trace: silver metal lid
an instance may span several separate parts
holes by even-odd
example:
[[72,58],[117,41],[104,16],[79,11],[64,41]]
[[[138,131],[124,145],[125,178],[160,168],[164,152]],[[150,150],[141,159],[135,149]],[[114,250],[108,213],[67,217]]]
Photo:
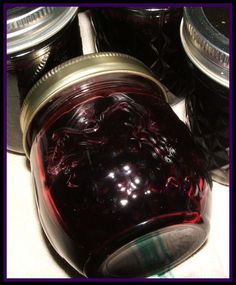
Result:
[[59,31],[76,15],[78,11],[78,7],[14,7],[7,10],[7,55],[12,54],[32,47],[48,39]]
[[[180,34],[183,47],[187,55],[194,64],[209,77],[225,87],[229,87],[229,41],[228,34],[223,32],[219,27],[223,24],[229,29],[228,8],[212,7],[205,8],[201,7],[190,7],[188,8],[184,8],[184,15],[181,23]],[[225,14],[225,19],[221,17]]]

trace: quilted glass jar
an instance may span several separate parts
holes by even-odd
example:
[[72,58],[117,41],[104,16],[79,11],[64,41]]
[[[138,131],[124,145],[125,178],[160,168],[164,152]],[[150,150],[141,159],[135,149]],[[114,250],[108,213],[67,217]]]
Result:
[[17,153],[23,153],[22,136],[19,119],[21,107],[24,99],[29,90],[40,77],[57,65],[69,59],[82,54],[82,47],[78,19],[78,8],[70,7],[16,7],[7,8],[7,150]]
[[151,71],[141,62],[127,55],[114,53],[95,53],[68,61],[56,67],[35,84],[25,99],[21,115],[21,122],[25,152],[30,160],[32,173],[35,184],[36,201],[42,227],[56,251],[76,269],[87,277],[142,277],[166,271],[187,258],[202,246],[206,240],[209,232],[211,197],[211,184],[202,155],[193,142],[189,129],[178,118],[166,101],[166,95],[162,86],[152,75]]
[[188,71],[185,67],[185,55],[182,49],[179,32],[180,23],[182,18],[183,8],[179,7],[159,6],[154,7],[119,7],[91,8],[90,10],[96,37],[96,46],[98,51],[112,51],[125,53],[135,57],[143,61],[153,72],[156,77],[167,89],[167,93],[170,104],[175,104],[185,97],[191,86],[189,86],[190,77]]
[[193,92],[188,94],[186,98],[186,108],[191,130],[193,134],[195,142],[200,145],[207,158],[208,169],[210,170],[214,180],[225,185],[229,185],[229,9],[217,7],[196,7],[194,8],[185,8],[183,20],[181,26],[181,40],[188,60],[189,70],[194,80],[194,87]]

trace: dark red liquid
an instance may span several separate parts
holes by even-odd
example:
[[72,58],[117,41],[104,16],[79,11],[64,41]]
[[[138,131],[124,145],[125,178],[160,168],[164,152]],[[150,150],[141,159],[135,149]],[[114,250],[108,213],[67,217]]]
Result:
[[82,55],[82,46],[79,29],[77,15],[75,17],[59,32],[47,40],[27,50],[24,50],[14,54],[8,55],[7,60],[7,149],[14,152],[20,153],[24,153],[22,143],[22,135],[20,125],[20,118],[19,120],[22,104],[28,92],[37,81],[47,72],[54,67],[67,60],[77,56]]
[[189,62],[189,65],[195,81],[195,85],[194,92],[186,97],[186,110],[195,142],[201,147],[205,155],[207,162],[207,166],[209,170],[216,170],[229,164],[229,88],[224,87],[208,77],[197,69],[193,64]]
[[[221,59],[221,53],[229,54],[229,9],[224,7],[205,7],[201,8],[194,8],[186,9],[186,14],[184,18],[188,24],[188,20],[193,26],[193,30],[196,30],[196,38],[204,37],[204,41],[208,41],[215,49],[219,50],[219,57],[216,51],[213,56],[215,60],[211,61],[208,57],[207,52],[200,47],[198,56],[192,48],[195,44],[195,38],[188,41],[186,36],[186,42],[191,54],[189,55],[185,45],[187,64],[187,68],[192,79],[194,88],[192,93],[187,94],[186,99],[186,109],[189,120],[191,130],[195,141],[202,149],[205,155],[207,162],[207,167],[211,172],[213,179],[218,182],[229,186],[229,94],[229,88],[226,83],[229,79],[229,67],[227,61]],[[184,34],[184,27],[181,33]],[[216,32],[216,36],[211,36]],[[212,63],[215,62],[215,67]]]
[[163,7],[151,7],[149,8],[91,8],[91,12],[96,34],[96,42],[98,51],[113,51],[125,53],[138,58],[151,68],[155,76],[177,97],[184,97],[187,93],[191,91],[191,87],[190,83],[191,79],[185,65],[185,59],[180,40],[179,30],[183,12],[183,8]]
[[[35,138],[31,152],[31,160],[33,175],[36,183],[37,201],[42,224],[51,242],[59,253],[73,266],[81,272],[94,276],[101,274],[95,271],[99,265],[110,253],[136,238],[155,230],[171,225],[186,224],[199,224],[207,236],[209,225],[210,183],[201,154],[196,148],[187,127],[178,119],[169,106],[163,99],[151,93],[143,92],[138,88],[122,87],[104,88],[102,92],[92,93],[82,104],[79,97],[68,101],[53,113]],[[84,269],[85,262],[88,258],[94,264],[95,270]],[[136,272],[134,276],[149,274],[148,268],[141,273]],[[127,269],[118,274],[122,277],[129,276]]]

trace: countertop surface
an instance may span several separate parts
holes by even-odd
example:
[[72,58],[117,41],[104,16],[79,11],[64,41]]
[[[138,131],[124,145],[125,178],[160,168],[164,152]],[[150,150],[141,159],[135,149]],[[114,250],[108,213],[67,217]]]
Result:
[[[7,153],[7,278],[83,278],[61,258],[57,254],[50,245],[41,228],[34,200],[34,189],[29,164],[24,156]],[[229,197],[230,199],[229,187],[224,186],[214,182],[212,192],[212,210],[211,229],[207,243],[195,254],[184,262],[162,276],[153,275],[154,278],[229,278]],[[83,48],[86,53],[90,53],[94,51],[94,45],[90,31],[91,29],[86,12],[79,15],[83,44]],[[175,112],[184,121],[186,121],[183,110],[183,102],[180,102],[175,108]]]

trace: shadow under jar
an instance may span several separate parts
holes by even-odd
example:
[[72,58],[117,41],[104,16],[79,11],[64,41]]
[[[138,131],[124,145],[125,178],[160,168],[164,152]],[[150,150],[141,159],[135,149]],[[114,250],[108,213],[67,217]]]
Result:
[[186,58],[188,59],[189,69],[195,82],[194,87],[194,91],[186,97],[186,109],[192,133],[195,141],[202,149],[206,156],[209,170],[211,171],[212,177],[215,181],[229,186],[229,8],[196,7],[194,8],[184,8],[184,15],[180,30],[183,47],[186,53]]
[[144,8],[136,7],[109,8],[91,8],[90,11],[92,16],[92,20],[96,36],[96,45],[98,51],[112,51],[125,53],[135,57],[143,61],[147,66],[151,68],[157,79],[167,87],[167,94],[170,100],[170,104],[176,104],[191,90],[189,74],[185,67],[185,56],[181,44],[179,32],[180,23],[182,18],[183,8],[169,7],[148,7]]
[[82,55],[82,47],[78,19],[78,8],[70,7],[12,7],[7,9],[7,150],[17,153],[23,153],[22,139],[22,135],[20,127],[20,110],[24,99],[29,90],[39,78],[51,69],[61,63],[71,58]]
[[128,55],[112,53],[97,53],[73,59],[55,68],[38,81],[28,94],[24,102],[21,117],[25,151],[31,163],[31,168],[35,183],[36,198],[40,220],[46,234],[56,251],[76,269],[87,277],[142,277],[166,271],[187,258],[202,246],[208,237],[211,200],[211,182],[208,176],[202,156],[192,140],[190,131],[176,115],[166,101],[166,95],[163,88],[144,64]]

